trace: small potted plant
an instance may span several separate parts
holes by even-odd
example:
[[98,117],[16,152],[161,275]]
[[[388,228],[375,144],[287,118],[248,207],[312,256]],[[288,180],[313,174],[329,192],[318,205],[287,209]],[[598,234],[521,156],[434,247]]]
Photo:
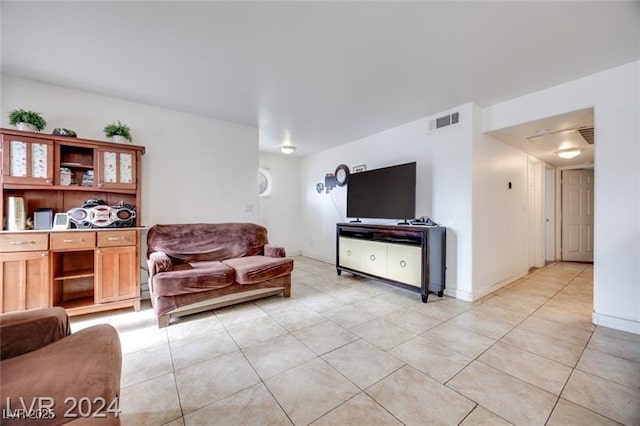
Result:
[[18,130],[33,131],[31,132],[42,131],[46,127],[47,123],[40,113],[29,111],[22,109],[15,109],[10,111],[8,116],[10,124],[16,126]]
[[118,119],[118,122],[109,124],[103,129],[104,132],[107,137],[112,139],[114,142],[118,142],[122,143],[126,141],[132,143],[131,129],[126,125],[122,123]]

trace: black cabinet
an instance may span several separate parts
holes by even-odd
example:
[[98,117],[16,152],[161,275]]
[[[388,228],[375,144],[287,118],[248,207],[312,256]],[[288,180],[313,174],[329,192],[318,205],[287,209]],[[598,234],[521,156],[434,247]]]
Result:
[[384,225],[353,223],[338,223],[336,229],[336,265],[338,276],[343,271],[362,276],[376,279],[421,293],[423,302],[427,301],[428,293],[435,293],[441,297],[445,287],[446,228],[438,226],[418,226]]

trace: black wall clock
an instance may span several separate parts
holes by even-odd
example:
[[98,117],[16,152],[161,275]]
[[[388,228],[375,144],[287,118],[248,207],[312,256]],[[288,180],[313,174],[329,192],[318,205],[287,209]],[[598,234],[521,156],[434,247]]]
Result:
[[350,173],[349,168],[346,164],[342,164],[338,166],[337,167],[334,174],[335,175],[336,183],[339,186],[343,186],[347,184],[349,175]]

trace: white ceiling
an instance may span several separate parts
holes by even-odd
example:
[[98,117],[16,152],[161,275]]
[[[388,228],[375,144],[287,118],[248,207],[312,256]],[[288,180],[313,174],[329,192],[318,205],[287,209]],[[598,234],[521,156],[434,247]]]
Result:
[[[555,116],[489,132],[491,136],[532,155],[555,167],[583,165],[592,167],[594,160],[594,147],[597,143],[597,138],[593,145],[588,144],[582,136],[577,132],[577,128],[594,128],[594,117],[593,108],[582,110]],[[580,155],[572,159],[560,158],[556,153],[557,149],[580,148],[585,149]]]
[[299,147],[296,155],[307,155],[472,101],[486,106],[640,59],[640,2],[243,2],[180,1],[96,2],[23,2],[1,1],[2,72],[44,82],[169,108],[260,128],[260,150],[273,151],[286,140]]

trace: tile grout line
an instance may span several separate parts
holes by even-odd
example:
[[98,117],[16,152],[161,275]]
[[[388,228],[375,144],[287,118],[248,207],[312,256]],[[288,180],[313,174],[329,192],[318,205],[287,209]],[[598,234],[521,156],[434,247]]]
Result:
[[[597,330],[597,328],[593,331],[585,350],[588,349],[597,352],[601,354],[619,359],[619,360],[632,363],[638,366],[638,369],[640,369],[640,362],[621,357],[615,354],[609,353],[602,350],[591,347],[592,348],[588,347],[588,343],[590,343],[591,339]],[[581,371],[611,382],[628,388],[634,390],[640,390],[640,387],[637,388],[626,385],[601,376],[590,373],[584,370],[579,370]]]
[[[403,364],[368,387],[368,388],[383,380],[409,364],[397,358],[388,352],[382,349],[358,335],[353,333],[351,330],[336,323],[330,319],[325,317],[322,312],[315,312],[319,315],[323,317],[324,322],[329,322],[333,324],[356,337],[358,338],[351,342],[346,343],[321,354],[318,354],[293,333],[293,331],[288,330],[289,333],[302,344],[310,350],[315,355],[315,359],[320,359],[329,367],[358,389],[360,391],[353,395],[352,397],[329,410],[310,422],[311,424],[339,408],[357,396],[362,393],[366,395],[379,406],[401,423],[405,424],[390,412],[376,400],[369,395],[366,390],[361,388],[339,370],[334,367],[326,360],[322,357],[329,353],[333,352],[353,343],[359,341],[365,342],[371,345],[396,359]],[[375,297],[370,297],[359,301],[342,305],[345,306],[350,306],[363,301],[372,299]],[[284,371],[289,371],[304,364],[302,363]],[[287,413],[274,396],[274,397],[287,416],[288,417]],[[304,328],[312,327],[318,324],[314,324]],[[265,385],[271,394],[272,391]],[[289,418],[294,425],[296,424]],[[379,319],[383,317],[375,317]]]
[[[595,329],[591,331],[589,338],[584,346],[578,359],[573,367],[571,367],[571,372],[568,377],[558,395],[558,399],[556,401],[552,410],[544,423],[547,424],[556,408],[558,403],[562,397],[564,391],[575,371],[579,362],[583,355],[594,333]],[[577,405],[590,411],[587,407],[583,407],[583,406],[572,401],[571,402]]]
[[[354,398],[361,393],[365,393],[368,396],[379,405],[377,401],[368,394],[365,389],[360,388],[359,386],[347,377],[340,371],[336,368],[331,365],[330,363],[320,356],[318,356],[326,365],[337,372],[341,376],[350,383],[358,389],[357,393],[347,400],[341,403],[337,406],[324,413],[320,416],[310,422],[311,423],[318,420],[333,411],[347,402]],[[368,387],[368,388],[374,385],[380,381],[394,373],[407,364],[405,364],[398,368],[373,384]]]
[[[588,345],[596,332],[597,328],[595,328],[592,331],[588,341],[583,350],[577,362],[565,384],[561,392],[560,398],[562,393],[565,389],[571,377],[576,370],[582,373],[596,377],[597,377],[608,382],[614,383],[624,387],[628,387],[615,382],[610,380],[606,378],[591,374],[582,370],[578,369],[578,365],[580,360],[584,354],[584,352],[588,347]],[[566,400],[599,416],[603,417],[616,423],[620,423],[615,420],[602,413],[597,412],[574,401],[567,399]]]
[[[321,360],[328,366],[334,370],[360,391],[355,395],[311,421],[310,423],[314,422],[328,414],[352,399],[360,393],[365,392],[359,388],[359,387],[343,374],[328,363],[322,356],[326,354],[350,344],[354,342],[349,342],[320,355],[307,345],[291,331],[287,329],[288,334],[290,335],[306,348],[313,353],[315,357],[312,359],[277,373],[276,375],[290,371],[300,366],[317,359]],[[272,391],[264,381],[264,379],[260,376],[246,356],[243,351],[245,358],[255,372],[261,380],[261,381],[290,421],[295,425],[295,423],[275,396]],[[326,322],[330,322],[343,329],[343,327],[323,317]],[[271,315],[263,310],[269,317]],[[312,327],[317,324],[308,326]],[[346,328],[345,331],[349,332]],[[322,315],[320,312],[318,315]],[[355,341],[362,339],[360,338]]]
[[[592,330],[589,338],[585,344],[574,366],[570,367],[571,371],[557,396],[556,400],[545,421],[545,425],[548,423],[556,408],[569,381],[575,370],[577,365],[593,334],[594,330]],[[544,303],[531,313],[525,320],[531,317],[543,307],[564,290],[584,272],[587,268],[585,268],[568,281],[564,286],[559,289]],[[552,361],[559,362],[546,357],[542,357]],[[557,262],[548,266],[549,267],[557,264]],[[558,323],[564,326],[568,326],[566,324]],[[557,323],[555,320],[551,322]],[[531,353],[533,352],[525,351]],[[564,365],[563,363],[559,363]]]
[[[287,418],[294,424],[294,423],[275,396],[255,369],[253,365],[246,356],[243,349],[233,337],[222,320],[218,319],[222,327],[229,337],[235,344],[238,352],[240,352],[245,360],[259,380],[259,382],[240,389],[220,399],[212,401],[205,405],[194,410],[188,414],[194,413],[206,407],[210,406],[230,397],[238,394],[259,384],[262,384],[267,390]],[[195,365],[210,361],[232,353],[237,351],[236,350],[235,350],[228,353],[219,355],[215,357],[207,359],[198,363],[194,364]],[[270,315],[263,310],[254,302],[250,303],[267,314],[266,315],[270,317]],[[215,316],[217,317],[217,311],[213,310]],[[180,399],[179,398],[180,406],[182,407]],[[181,418],[184,420],[184,413]],[[263,342],[259,342],[255,344],[265,343]],[[283,336],[277,336],[278,338]],[[286,331],[290,334],[288,330]],[[176,387],[177,389],[177,382]],[[179,397],[179,390],[178,395]]]
[[[473,400],[461,394],[454,389],[447,385],[472,363],[475,361],[480,363],[490,368],[496,368],[482,362],[479,358],[485,353],[495,346],[498,342],[502,342],[504,344],[509,344],[501,340],[512,331],[519,326],[528,319],[532,317],[538,310],[552,299],[570,284],[574,280],[581,274],[578,274],[571,279],[561,288],[557,291],[544,303],[530,314],[524,318],[513,327],[506,333],[487,348],[470,361],[466,366],[461,369],[457,373],[444,383],[447,388],[470,400],[474,401],[478,405],[476,406],[481,406],[479,402]],[[574,368],[572,368],[572,371],[564,385],[563,388],[557,396],[552,393],[537,386],[524,380],[514,376],[500,369],[495,369],[521,382],[535,387],[551,395],[556,396],[556,400],[553,407],[550,411],[545,424],[546,424],[553,413],[561,396],[563,390],[570,377],[573,372]],[[447,322],[452,319],[464,313],[470,311],[468,310],[456,315],[444,322]],[[555,264],[552,264],[539,271],[541,271]],[[518,349],[523,350],[516,346],[510,345]],[[474,408],[467,416],[476,409]],[[536,355],[538,355],[531,352],[525,351]],[[501,418],[501,416],[497,416]],[[454,324],[449,324],[452,325]],[[593,330],[592,333],[593,335]],[[586,344],[585,347],[586,349]],[[584,352],[584,347],[583,350]],[[545,358],[547,357],[542,357]],[[577,366],[577,361],[576,364]]]
[[177,399],[180,410],[180,416],[174,419],[172,419],[165,423],[165,424],[178,419],[183,419],[184,424],[184,411],[182,406],[182,402],[180,397],[180,393],[175,372],[176,371],[175,364],[173,358],[173,351],[170,342],[168,330],[166,327],[164,330],[167,340],[167,346],[168,346],[172,369],[171,374],[173,377],[173,381],[175,386],[176,394]]
[[[321,358],[328,366],[333,368],[337,372],[348,381],[361,390],[346,401],[333,408],[318,418],[319,419],[331,412],[342,406],[354,398],[361,393],[370,397],[367,393],[365,389],[361,389],[354,383],[345,376],[341,372],[334,368],[322,357],[333,351],[338,350],[354,342],[349,342],[321,354],[317,354],[294,334],[293,332],[272,317],[272,314],[266,311],[260,306],[255,305],[268,316],[285,329],[287,333],[285,335],[279,336],[273,338],[288,336],[287,335],[293,336],[298,342],[303,344],[307,348],[315,355],[314,359]],[[493,344],[492,344],[474,358],[470,359],[472,360],[459,371],[461,371],[468,367],[468,365],[475,361],[481,362],[479,359],[480,357],[492,348],[499,342],[504,343],[508,345],[508,343],[502,342],[502,339],[508,334],[516,328],[522,325],[523,322],[530,318],[544,306],[555,297],[566,289],[573,281],[582,276],[589,267],[585,267],[583,270],[567,282],[564,286],[559,289],[545,302],[530,314],[523,319],[512,327],[511,326],[511,330],[504,334],[499,338],[495,340]],[[257,372],[247,357],[245,353],[246,348],[242,348],[230,334],[225,324],[221,322],[222,328],[223,328],[242,354],[246,362],[248,362],[255,374],[260,379],[260,383],[266,387],[270,394],[287,417],[290,421],[291,419],[287,413],[279,402],[275,397],[262,378]],[[467,312],[472,309],[473,307],[464,311],[457,313],[453,316],[445,321],[441,321],[439,318],[427,317],[437,320],[439,323],[417,334],[413,331],[409,330],[413,335],[409,340],[418,337],[432,329],[440,325],[447,323],[451,320]],[[171,360],[171,364],[173,368],[172,372],[174,375],[174,382],[176,385],[176,389],[179,403],[182,414],[183,412],[182,405],[179,396],[179,392],[177,388],[177,381],[175,375],[175,364],[173,350],[171,343],[171,341],[168,336],[168,333],[165,329],[165,333],[167,338],[167,343],[170,353]],[[319,312],[315,311],[312,307],[308,306],[303,303],[302,305],[311,310],[322,317],[324,321],[328,321],[334,324],[344,330],[352,334],[353,334],[350,330],[328,318],[324,315],[326,310]],[[343,304],[339,307],[351,306],[363,301],[376,299],[382,295],[377,294],[375,295],[371,295],[364,299],[345,303],[344,300],[340,299]],[[412,368],[416,368],[400,360],[404,364],[382,378],[375,383],[377,383],[385,379],[396,372],[400,369],[406,366],[411,366]],[[579,358],[580,359],[584,353],[589,342],[594,335],[595,329],[591,330],[589,339],[586,344],[582,349],[581,354]],[[228,395],[221,399],[221,400],[237,394],[253,386],[257,385],[257,383],[255,384],[240,390],[232,394]],[[465,419],[479,407],[483,407],[481,405],[474,401],[477,404],[466,414]],[[559,401],[560,396],[559,395],[550,413],[550,417],[557,405]],[[393,349],[385,350],[379,348],[375,345],[372,345],[381,350],[386,354],[394,356],[388,352]],[[322,294],[331,296],[331,294],[323,292],[314,287],[310,287]],[[354,337],[358,337],[356,341],[361,340],[366,342],[367,340],[359,336],[354,334]],[[553,321],[555,323],[564,326],[570,327],[571,326],[564,323]],[[571,369],[571,375],[577,368],[577,362]],[[379,404],[376,400],[372,398],[374,402],[388,412],[388,410],[383,406]],[[219,401],[214,401],[198,409],[214,404]],[[415,369],[431,379],[436,380],[424,373],[418,369]],[[560,394],[562,393],[568,382],[568,379],[567,379]],[[459,374],[459,372],[455,375],[445,383],[445,385],[451,380]],[[402,342],[394,346],[394,348],[402,344],[407,342]],[[529,383],[525,381],[516,377],[513,378],[520,380],[526,383]],[[292,369],[298,367],[296,366],[291,368],[282,372],[288,371]],[[419,310],[415,309],[414,312],[423,313]],[[376,316],[376,318],[385,318],[385,316]],[[143,351],[149,348],[143,348],[138,351]],[[447,386],[447,388],[457,393],[456,391],[452,389]],[[308,326],[311,327],[318,324],[312,324]],[[259,342],[254,344],[266,343],[264,342]],[[552,264],[547,266],[550,267],[556,264]],[[396,418],[394,415],[389,412],[389,414]],[[145,381],[151,380],[153,378],[149,378]],[[462,395],[460,395],[467,399],[470,399]],[[405,328],[400,325],[396,324],[400,327]],[[544,270],[542,268],[539,272]],[[503,372],[507,375],[509,373]],[[138,352],[137,350],[132,353]],[[402,305],[400,308],[404,308]],[[303,363],[297,366],[305,364]],[[470,332],[474,331],[468,330]],[[226,354],[222,354],[221,356]],[[215,357],[211,359],[215,359]],[[312,273],[316,272],[309,272]]]
[[376,400],[372,397],[364,390],[361,389],[357,394],[340,404],[321,416],[313,420],[311,423],[315,422],[335,411],[357,397],[358,395],[363,394],[367,397],[371,399],[375,404],[386,412],[403,425],[407,425],[399,419],[390,412]]
[[[256,375],[260,380],[260,382],[269,393],[273,399],[279,407],[283,413],[289,420],[294,426],[295,424],[287,412],[268,386],[265,381],[260,375],[247,357],[242,348],[240,348],[240,352],[241,352],[245,360],[249,365]],[[256,385],[252,385],[235,393],[234,395],[251,387]],[[290,370],[285,370],[288,371]]]

